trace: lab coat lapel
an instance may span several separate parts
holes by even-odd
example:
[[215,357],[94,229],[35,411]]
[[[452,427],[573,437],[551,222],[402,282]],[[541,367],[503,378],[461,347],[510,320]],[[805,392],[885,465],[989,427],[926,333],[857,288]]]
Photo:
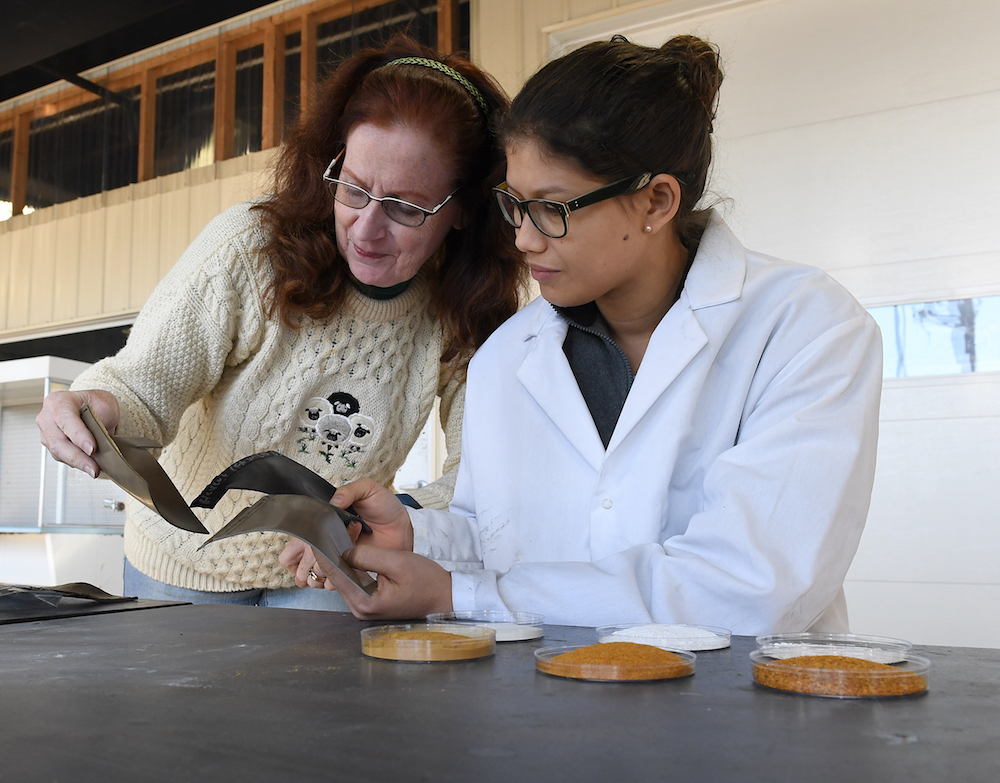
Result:
[[680,298],[662,319],[652,335],[607,450],[609,456],[641,419],[649,409],[710,341],[699,319],[713,319],[712,308],[739,299],[746,276],[746,253],[739,241],[714,212],[703,236]]
[[605,451],[592,417],[563,351],[562,347],[567,325],[547,307],[542,327],[530,338],[533,343],[517,371],[518,380],[559,431],[596,471],[600,470]]
[[708,342],[706,335],[689,307],[675,306],[664,316],[651,338],[606,451],[609,455],[638,423],[654,403],[676,379]]

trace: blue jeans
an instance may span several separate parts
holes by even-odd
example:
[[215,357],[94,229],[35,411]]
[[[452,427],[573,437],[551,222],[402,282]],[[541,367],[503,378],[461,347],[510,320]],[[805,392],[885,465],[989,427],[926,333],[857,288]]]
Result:
[[173,586],[151,578],[137,570],[126,558],[124,562],[124,595],[156,600],[181,601],[192,603],[217,603],[348,612],[348,608],[339,593],[324,589],[298,588],[253,589],[230,592],[215,592],[195,590]]

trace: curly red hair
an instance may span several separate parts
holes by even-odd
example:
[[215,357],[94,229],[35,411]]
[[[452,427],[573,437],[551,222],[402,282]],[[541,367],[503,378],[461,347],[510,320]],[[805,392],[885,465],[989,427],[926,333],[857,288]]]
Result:
[[[478,348],[497,326],[516,311],[526,290],[527,268],[493,203],[491,186],[504,179],[504,154],[491,123],[494,115],[507,110],[510,101],[493,79],[462,56],[441,55],[400,34],[380,49],[365,49],[344,60],[318,87],[312,109],[289,135],[277,160],[274,192],[256,206],[270,235],[263,254],[273,268],[273,283],[265,296],[269,313],[294,326],[298,314],[321,320],[335,314],[351,282],[348,264],[338,253],[333,228],[334,199],[321,174],[343,147],[349,130],[366,121],[383,127],[395,125],[424,129],[440,148],[453,151],[461,188],[455,197],[461,203],[466,227],[462,230],[452,229],[446,237],[444,259],[433,272],[432,310],[447,332],[445,361]],[[380,68],[394,59],[415,56],[436,60],[459,72],[479,90],[489,109],[487,114],[457,80],[432,68],[407,64]]]

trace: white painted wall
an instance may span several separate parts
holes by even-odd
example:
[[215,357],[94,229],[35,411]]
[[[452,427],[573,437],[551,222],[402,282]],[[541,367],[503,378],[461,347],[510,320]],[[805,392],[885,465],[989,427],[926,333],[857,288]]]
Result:
[[[750,248],[822,267],[836,277],[867,306],[1000,294],[1000,47],[1000,3],[990,0],[678,0],[635,7],[549,28],[553,53],[622,31],[634,41],[657,46],[674,34],[692,31],[720,45],[726,69],[717,128],[716,168],[711,186],[732,226]],[[1000,647],[1000,486],[1000,372],[886,381],[883,397],[878,469],[867,529],[846,585],[854,631],[899,636],[920,643]]]

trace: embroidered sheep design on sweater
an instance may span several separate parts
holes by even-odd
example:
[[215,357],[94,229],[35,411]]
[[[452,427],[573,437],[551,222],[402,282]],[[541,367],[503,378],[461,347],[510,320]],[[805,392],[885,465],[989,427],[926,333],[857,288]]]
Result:
[[360,413],[360,404],[354,396],[345,392],[336,392],[325,398],[315,397],[308,400],[301,412],[298,431],[304,434],[297,440],[301,453],[317,453],[330,465],[338,458],[351,468],[357,468],[357,457],[374,437],[375,424],[372,418]]

